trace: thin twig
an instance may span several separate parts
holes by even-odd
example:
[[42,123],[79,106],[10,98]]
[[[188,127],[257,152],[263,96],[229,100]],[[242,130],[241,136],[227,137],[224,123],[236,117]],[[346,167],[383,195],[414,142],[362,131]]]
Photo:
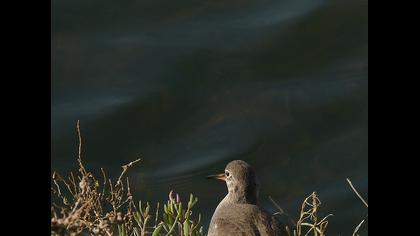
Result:
[[138,158],[138,159],[127,164],[122,166],[123,170],[120,176],[117,181],[116,185],[121,184],[121,180],[123,176],[128,170],[132,165],[140,161],[141,159],[142,158]]
[[276,206],[279,211],[279,212],[274,213],[274,215],[286,215],[292,223],[294,225],[296,225],[296,223],[293,219],[293,218],[288,215],[274,200],[271,196],[268,196],[268,197],[272,203]]
[[158,201],[157,205],[155,219],[155,223],[154,227],[157,227],[157,224],[159,212],[159,203]]
[[275,202],[271,196],[268,196],[268,197],[273,204],[278,208],[280,214],[283,214],[284,212],[284,210]]
[[103,168],[100,168],[100,169],[102,173],[103,179],[104,179],[102,193],[102,197],[106,196],[105,195],[106,184],[107,180],[105,172]]
[[77,159],[79,163],[81,173],[85,175],[87,173],[82,163],[81,155],[82,147],[82,139],[80,129],[80,120],[77,120],[77,129],[79,145],[78,146],[78,159]]
[[356,234],[361,226],[364,222],[366,220],[362,220],[357,226],[354,231],[352,235],[352,236],[356,236]]
[[356,194],[361,200],[364,204],[367,208],[368,206],[367,202],[361,197],[361,196],[355,188],[349,178],[346,178],[346,179],[350,186]]

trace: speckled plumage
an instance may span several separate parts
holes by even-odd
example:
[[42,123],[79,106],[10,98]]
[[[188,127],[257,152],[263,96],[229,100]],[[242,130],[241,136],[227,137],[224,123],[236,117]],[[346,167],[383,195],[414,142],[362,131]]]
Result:
[[228,189],[228,193],[222,201],[218,205],[214,213],[209,226],[208,236],[281,236],[286,235],[275,218],[258,205],[258,180],[252,167],[244,161],[236,160],[231,162],[226,166],[225,173],[226,182]]

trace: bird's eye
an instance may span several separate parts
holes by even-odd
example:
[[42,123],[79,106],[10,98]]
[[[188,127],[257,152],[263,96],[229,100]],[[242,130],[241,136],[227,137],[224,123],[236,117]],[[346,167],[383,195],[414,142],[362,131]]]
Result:
[[230,176],[230,173],[227,171],[225,171],[225,176],[228,177]]

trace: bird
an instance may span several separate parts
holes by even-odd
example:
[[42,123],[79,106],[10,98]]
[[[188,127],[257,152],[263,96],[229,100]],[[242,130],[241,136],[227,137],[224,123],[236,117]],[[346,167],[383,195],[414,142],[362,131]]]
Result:
[[218,205],[215,210],[210,222],[207,236],[286,236],[287,234],[283,226],[269,213],[258,204],[259,182],[253,168],[249,164],[242,160],[235,160],[228,163],[225,169],[224,173],[216,175],[210,175],[206,178],[214,179],[226,182],[228,193]]

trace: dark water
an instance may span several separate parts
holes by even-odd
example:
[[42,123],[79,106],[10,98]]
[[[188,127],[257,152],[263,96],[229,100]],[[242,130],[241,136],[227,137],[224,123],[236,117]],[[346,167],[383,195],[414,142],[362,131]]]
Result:
[[[101,0],[53,0],[52,5],[52,169],[66,171],[76,167],[75,159],[77,140],[74,126],[77,119],[81,120],[84,143],[84,158],[90,168],[104,167],[111,172],[118,172],[120,166],[142,155],[143,163],[130,171],[137,197],[153,201],[165,199],[172,188],[186,197],[192,191],[200,200],[198,208],[203,214],[206,226],[214,209],[227,190],[224,185],[204,179],[206,175],[223,171],[225,164],[234,159],[243,159],[254,166],[262,184],[261,201],[268,208],[274,208],[267,198],[270,194],[290,215],[296,216],[302,199],[314,191],[319,192],[324,213],[333,213],[329,226],[329,235],[351,235],[353,229],[368,212],[346,183],[345,178],[349,177],[364,197],[368,197],[368,1],[339,1],[297,0],[285,1],[263,0],[194,1],[190,0],[117,1]],[[362,235],[367,235],[367,224],[362,229]]]

